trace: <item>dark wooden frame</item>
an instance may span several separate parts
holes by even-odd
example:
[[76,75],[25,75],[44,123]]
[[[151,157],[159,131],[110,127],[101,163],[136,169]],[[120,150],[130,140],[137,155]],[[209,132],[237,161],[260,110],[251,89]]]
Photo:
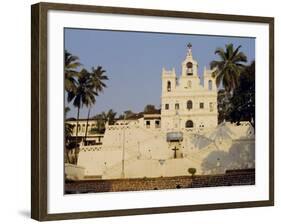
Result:
[[[31,157],[32,161],[31,166],[31,218],[41,221],[49,220],[70,219],[132,215],[163,213],[182,212],[204,210],[210,210],[232,208],[270,206],[274,206],[274,18],[268,17],[245,16],[188,12],[178,11],[169,11],[145,9],[110,7],[51,3],[39,3],[31,6],[31,29],[32,27],[31,38],[32,42],[31,47],[31,56],[32,60],[31,67],[31,126]],[[213,20],[235,21],[261,23],[269,24],[269,72],[270,104],[269,111],[270,115],[269,122],[269,157],[270,161],[269,174],[269,200],[258,201],[196,205],[161,207],[119,210],[80,212],[74,213],[48,214],[47,209],[47,121],[47,39],[47,14],[48,10],[56,10],[123,14],[149,16],[153,16],[181,18],[189,18]]]

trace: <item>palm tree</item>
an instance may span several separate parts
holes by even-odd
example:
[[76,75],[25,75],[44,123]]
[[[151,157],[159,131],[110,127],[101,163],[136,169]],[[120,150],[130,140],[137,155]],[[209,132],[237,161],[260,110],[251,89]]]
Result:
[[77,77],[79,73],[77,70],[77,68],[81,66],[80,62],[78,57],[73,55],[66,50],[65,49],[64,56],[64,66],[65,90],[68,92],[75,91],[75,85],[76,81],[75,77]]
[[117,113],[112,110],[114,109],[111,109],[107,112],[106,117],[109,125],[113,125],[115,120],[115,118],[117,114]]
[[65,123],[65,132],[64,130],[65,134],[65,162],[70,163],[72,162],[72,160],[69,154],[69,152],[73,150],[75,147],[75,146],[71,140],[73,131],[74,125],[67,123]]
[[220,60],[218,61],[212,61],[210,64],[211,69],[215,69],[214,73],[213,74],[216,78],[216,83],[218,87],[221,83],[223,85],[224,89],[228,92],[232,93],[234,89],[238,86],[239,82],[239,77],[245,66],[243,63],[247,62],[247,58],[245,54],[243,52],[239,51],[241,47],[241,45],[239,45],[234,51],[233,44],[228,44],[224,47],[227,49],[219,48],[217,48],[215,52],[220,58]]
[[[98,93],[103,91],[103,90],[106,86],[107,85],[103,82],[106,80],[108,80],[108,77],[105,75],[104,74],[106,71],[101,68],[103,67],[99,66],[98,66],[96,70],[93,66],[92,68],[92,72],[90,73],[90,77],[92,84],[92,86],[94,90],[97,94],[98,96]],[[88,124],[91,111],[91,106],[95,103],[95,99],[89,106],[87,118],[86,125],[86,129],[84,139],[85,142],[87,137],[88,131]]]
[[[65,153],[64,151],[65,155],[65,161],[66,163],[70,163],[71,161],[71,159],[69,155],[69,151],[72,149],[71,146],[71,138],[73,131],[74,126],[70,124],[65,122],[64,131],[65,145],[64,149],[65,147]],[[69,107],[65,107],[65,118],[67,114],[70,110],[70,108]]]
[[77,109],[77,113],[76,132],[76,142],[75,153],[76,157],[75,159],[75,163],[77,163],[78,147],[78,126],[79,122],[80,108],[84,105],[88,107],[89,106],[94,102],[95,102],[95,97],[97,94],[93,88],[92,80],[90,74],[86,69],[82,69],[78,76],[76,85],[75,89],[77,90],[68,92],[67,100],[69,102],[73,101],[73,105],[78,108]]
[[103,113],[95,115],[93,118],[97,121],[97,127],[96,129],[97,133],[104,133],[105,127],[105,123],[106,121],[104,117],[105,117],[105,113],[103,111]]

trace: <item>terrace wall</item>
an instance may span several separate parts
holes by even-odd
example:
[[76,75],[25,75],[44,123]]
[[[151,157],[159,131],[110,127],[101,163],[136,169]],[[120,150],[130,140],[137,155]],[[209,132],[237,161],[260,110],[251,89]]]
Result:
[[158,178],[143,178],[125,179],[103,180],[88,180],[68,182],[65,185],[65,193],[76,193],[99,192],[134,191],[167,189],[188,188],[212,187],[223,186],[251,185],[255,184],[255,169],[243,169],[245,170],[233,171],[228,171],[224,174],[218,175],[200,175],[192,177],[190,176],[166,177]]

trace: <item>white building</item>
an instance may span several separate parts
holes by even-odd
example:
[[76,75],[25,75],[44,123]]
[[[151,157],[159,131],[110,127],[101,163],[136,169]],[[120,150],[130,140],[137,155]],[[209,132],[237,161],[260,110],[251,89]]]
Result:
[[[97,131],[95,131],[98,127],[98,120],[94,119],[88,120],[87,122],[87,119],[79,119],[78,126],[77,125],[77,121],[74,119],[68,119],[66,122],[71,125],[73,126],[72,132],[72,136],[76,136],[76,130],[77,132],[78,141],[80,142],[83,140],[82,139],[86,138],[86,145],[95,145],[102,144],[102,140],[104,136],[104,134],[97,133]],[[87,136],[86,133],[86,129],[87,131]],[[78,130],[75,129],[79,128],[78,129]],[[88,126],[87,128],[85,127]]]
[[[128,120],[119,120],[113,125],[106,125],[105,133],[102,139],[102,145],[81,145],[78,160],[79,173],[84,167],[84,179],[90,179],[99,178],[103,179],[122,178],[135,178],[189,175],[188,168],[196,168],[196,174],[212,174],[223,173],[229,169],[255,168],[255,141],[254,130],[249,122],[242,122],[240,126],[228,123],[218,124],[217,99],[217,91],[214,79],[210,70],[204,69],[202,86],[198,74],[198,63],[193,58],[190,44],[186,56],[182,63],[182,74],[178,80],[174,68],[172,71],[162,70],[162,81],[161,114],[143,114],[143,116]],[[66,170],[73,174],[73,166],[68,166]]]
[[174,69],[170,71],[166,71],[163,67],[162,76],[161,118],[162,128],[164,130],[184,129],[195,128],[209,128],[217,126],[218,115],[217,108],[217,90],[214,79],[212,76],[212,71],[204,69],[203,77],[204,81],[201,86],[198,71],[198,65],[197,61],[193,59],[191,45],[189,44],[187,54],[181,65],[182,70],[180,78],[178,79]]

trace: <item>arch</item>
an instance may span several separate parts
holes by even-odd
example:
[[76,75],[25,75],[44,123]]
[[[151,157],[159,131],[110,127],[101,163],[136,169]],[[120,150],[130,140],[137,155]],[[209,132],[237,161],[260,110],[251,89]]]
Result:
[[193,66],[192,62],[189,62],[186,64],[187,68],[187,75],[192,75],[193,73]]
[[171,90],[171,82],[169,80],[167,83],[167,91],[170,92]]
[[185,127],[188,128],[193,128],[194,126],[193,121],[191,120],[187,120],[185,124]]
[[213,84],[211,79],[210,81],[209,79],[208,84],[208,90],[212,90],[212,84]]
[[192,62],[189,62],[185,65],[187,65],[187,68],[192,68],[193,66]]
[[190,100],[188,100],[187,103],[187,108],[188,110],[192,109],[193,105],[192,101]]

